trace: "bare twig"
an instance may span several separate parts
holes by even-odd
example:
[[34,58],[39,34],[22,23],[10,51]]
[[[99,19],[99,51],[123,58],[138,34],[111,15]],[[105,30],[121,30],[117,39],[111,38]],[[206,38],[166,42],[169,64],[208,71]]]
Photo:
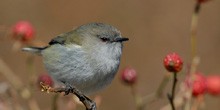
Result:
[[[184,101],[184,95],[180,90],[177,94],[175,100],[174,98],[174,102],[175,108],[177,108],[183,105]],[[172,110],[172,109],[170,105],[171,104],[168,104],[164,106],[159,110]]]
[[54,88],[53,88],[49,86],[44,84],[45,83],[40,82],[40,84],[42,87],[42,91],[46,91],[48,93],[52,92],[57,93],[65,92],[65,95],[69,95],[67,94],[71,93],[75,94],[84,105],[86,108],[86,110],[96,110],[96,103],[87,97],[81,92],[77,89],[76,88],[66,84],[66,87]]
[[197,29],[198,25],[198,15],[200,11],[201,5],[200,7],[200,3],[197,2],[195,6],[193,16],[192,14],[191,29],[191,49],[192,57],[193,59],[196,55],[197,57],[197,46],[196,48],[197,44],[196,39],[197,35],[197,31],[198,27]]
[[171,94],[167,94],[169,100],[172,108],[172,110],[175,110],[174,100],[175,96],[175,89],[177,81],[177,73],[173,73],[174,78],[173,79],[173,83],[172,90]]

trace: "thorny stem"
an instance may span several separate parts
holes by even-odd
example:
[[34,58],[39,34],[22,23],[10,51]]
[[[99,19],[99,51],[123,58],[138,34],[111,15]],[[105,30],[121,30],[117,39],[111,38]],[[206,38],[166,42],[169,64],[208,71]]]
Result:
[[201,8],[200,3],[196,3],[193,15],[192,14],[191,29],[191,50],[192,58],[194,58],[197,54],[197,46],[196,48],[197,44],[196,39],[197,35],[197,31],[198,21],[198,16],[200,9]]
[[[192,16],[191,27],[191,49],[192,59],[192,63],[191,67],[192,65],[190,72],[190,76],[192,79],[194,72],[195,74],[196,69],[196,65],[197,66],[199,62],[199,58],[197,56],[197,46],[196,48],[197,44],[196,41],[198,25],[198,17],[199,17],[198,15],[201,9],[201,5],[198,1],[195,5],[194,10],[194,12]],[[188,110],[190,109],[191,99],[191,95],[187,100],[185,106],[184,105],[184,110]],[[192,89],[191,91],[192,88],[189,90],[191,94]]]
[[173,110],[175,110],[174,100],[175,96],[175,89],[177,81],[177,73],[173,73],[174,78],[173,79],[173,83],[171,95],[169,94],[168,93],[168,98],[170,102],[172,109]]

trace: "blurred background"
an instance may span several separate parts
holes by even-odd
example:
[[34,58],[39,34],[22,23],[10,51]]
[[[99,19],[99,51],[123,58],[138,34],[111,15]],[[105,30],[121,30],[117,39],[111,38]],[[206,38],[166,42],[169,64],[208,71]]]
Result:
[[[101,94],[102,100],[99,110],[134,110],[135,106],[133,98],[129,87],[122,84],[119,77],[122,69],[128,66],[135,68],[138,74],[137,90],[143,95],[151,94],[156,91],[165,73],[167,73],[163,66],[163,59],[166,54],[172,52],[177,52],[182,58],[184,62],[184,68],[182,72],[178,77],[181,79],[186,72],[186,66],[191,63],[190,29],[192,15],[194,8],[195,0],[107,0],[25,0],[0,0],[0,25],[1,29],[0,34],[0,56],[7,64],[25,83],[28,78],[28,74],[26,60],[29,55],[20,51],[12,51],[12,46],[14,42],[11,37],[6,31],[18,21],[25,20],[31,22],[35,29],[36,34],[34,39],[47,43],[54,37],[64,32],[67,32],[83,24],[94,22],[101,22],[113,25],[121,31],[122,35],[128,37],[130,40],[124,44],[123,55],[122,54],[121,64],[117,75],[110,86],[97,94]],[[198,54],[201,60],[197,70],[207,74],[220,74],[220,51],[220,0],[212,0],[202,5],[199,21],[197,42]],[[36,93],[34,96],[37,100],[40,106],[41,110],[50,110],[51,96],[35,88]],[[214,97],[210,95],[205,95],[205,106],[204,110],[219,110],[220,106],[220,97]],[[153,110],[157,110],[169,103],[168,99],[165,97],[149,105],[146,109]],[[44,73],[46,71],[43,65],[41,57],[35,56],[34,61],[35,69],[37,74]],[[7,82],[4,77],[5,76],[0,75],[0,82]],[[169,83],[164,93],[170,92],[170,87],[171,83]]]

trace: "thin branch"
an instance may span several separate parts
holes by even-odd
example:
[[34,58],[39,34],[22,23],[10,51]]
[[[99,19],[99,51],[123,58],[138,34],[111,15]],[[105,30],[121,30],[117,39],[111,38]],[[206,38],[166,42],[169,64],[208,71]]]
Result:
[[86,108],[86,110],[97,110],[96,103],[87,97],[81,92],[76,88],[71,86],[67,84],[66,83],[66,87],[63,87],[53,88],[49,86],[44,84],[45,83],[40,82],[41,88],[42,86],[42,91],[46,91],[48,93],[52,92],[54,93],[58,93],[65,92],[65,95],[68,95],[70,93],[75,94],[84,105]]
[[173,110],[175,110],[174,100],[175,96],[175,89],[177,81],[177,73],[173,73],[174,78],[173,79],[173,83],[171,95],[169,94],[168,93],[168,98],[170,102],[172,109]]
[[192,57],[193,59],[196,55],[197,57],[197,40],[196,42],[197,35],[197,31],[198,27],[197,29],[198,25],[198,15],[200,11],[201,7],[200,3],[197,3],[195,6],[194,12],[192,16],[191,27],[191,49]]

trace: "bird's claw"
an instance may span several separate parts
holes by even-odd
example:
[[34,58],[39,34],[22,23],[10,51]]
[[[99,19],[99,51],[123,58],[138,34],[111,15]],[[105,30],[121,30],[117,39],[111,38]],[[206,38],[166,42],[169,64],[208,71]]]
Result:
[[72,93],[76,95],[85,106],[86,108],[86,110],[96,110],[96,103],[90,99],[80,92],[80,91],[69,84],[67,83],[65,83],[66,87],[64,88],[56,88],[50,87],[50,86],[45,84],[42,82],[40,82],[41,87],[42,87],[41,91],[46,91],[48,93],[53,92],[58,93],[62,92],[66,93],[63,95],[69,95],[67,94]]
[[68,95],[69,93],[73,93],[73,89],[74,89],[70,84],[66,84],[65,91],[64,89],[65,95]]
[[41,83],[40,81],[41,91],[46,91],[48,93],[52,92],[52,87],[49,87],[51,86],[44,84],[42,81]]

